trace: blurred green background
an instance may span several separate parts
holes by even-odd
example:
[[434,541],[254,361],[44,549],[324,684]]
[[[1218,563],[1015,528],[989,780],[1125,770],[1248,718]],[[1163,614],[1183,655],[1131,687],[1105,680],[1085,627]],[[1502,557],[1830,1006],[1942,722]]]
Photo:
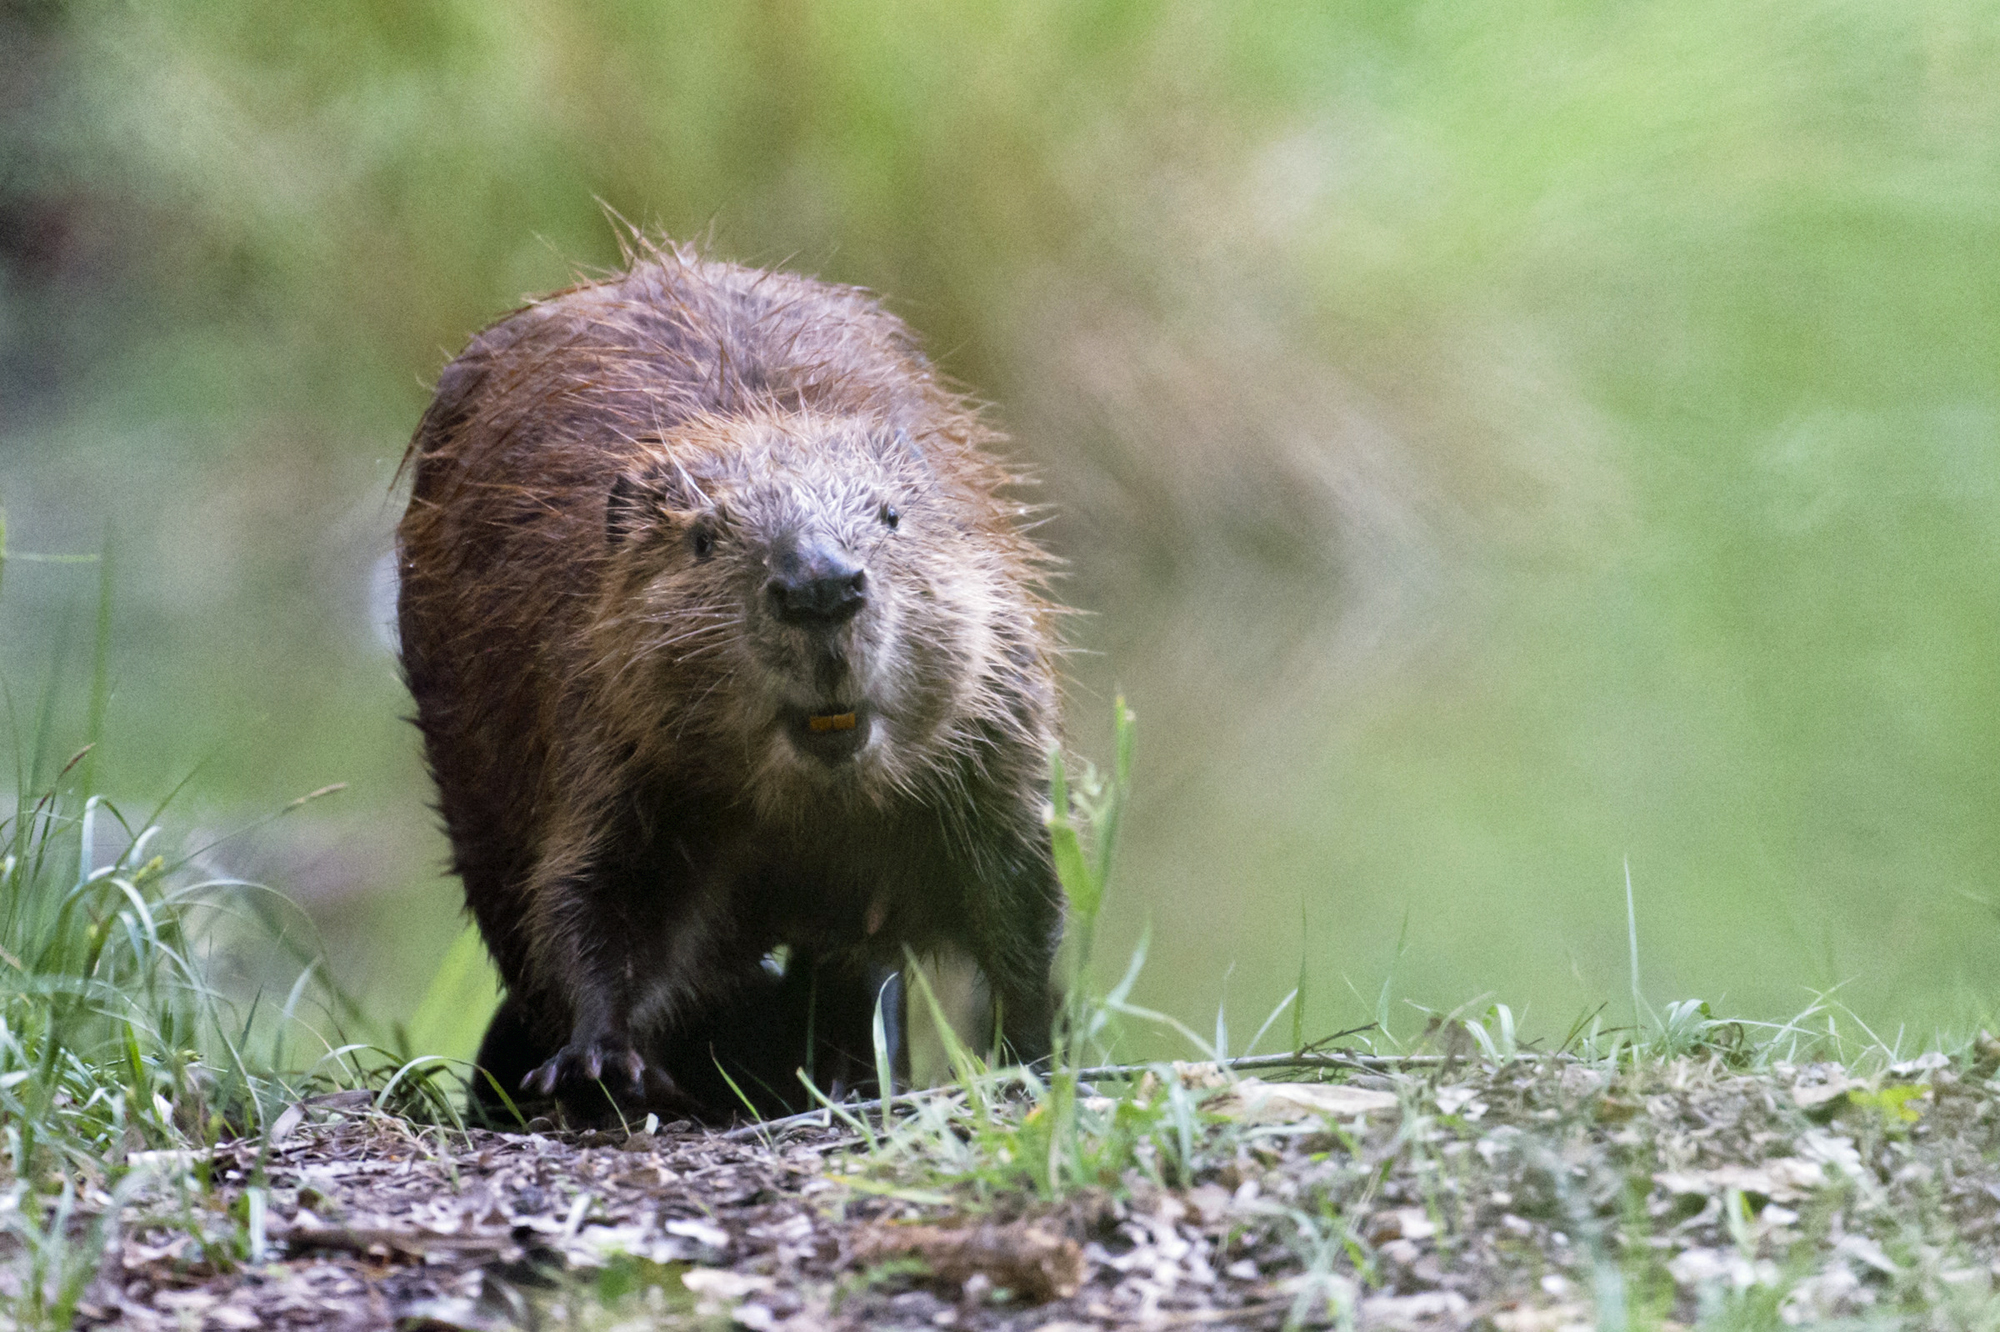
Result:
[[[1642,3],[780,0],[749,3],[15,2],[0,10],[0,496],[15,551],[111,553],[115,620],[103,784],[140,806],[192,771],[180,816],[204,838],[333,781],[349,788],[210,853],[219,866],[284,886],[322,923],[343,980],[383,1014],[414,1006],[460,925],[382,623],[396,465],[437,370],[486,321],[617,256],[604,207],[730,258],[872,286],[984,397],[1041,477],[1073,620],[1071,731],[1080,752],[1101,755],[1117,687],[1139,713],[1138,788],[1100,955],[1117,964],[1150,921],[1152,957],[1138,997],[1208,1029],[1223,998],[1241,1034],[1305,972],[1312,1029],[1367,1019],[1407,924],[1397,995],[1446,1008],[1491,990],[1545,1033],[1627,988],[1623,861],[1630,856],[1645,991],[1778,1018],[1828,988],[1887,1037],[1986,1020],[2000,971],[2000,9],[1980,3]],[[53,678],[62,726],[83,733],[97,574],[12,560],[0,601],[0,669],[23,716]]]

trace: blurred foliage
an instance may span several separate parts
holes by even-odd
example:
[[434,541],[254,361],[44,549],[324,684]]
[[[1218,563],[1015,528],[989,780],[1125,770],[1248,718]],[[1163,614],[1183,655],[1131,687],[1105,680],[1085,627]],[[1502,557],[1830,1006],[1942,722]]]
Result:
[[[1787,1013],[1822,986],[1891,1027],[1982,1018],[1994,991],[2000,874],[2000,245],[2000,28],[1980,3],[1256,3],[503,3],[68,2],[0,10],[0,492],[22,551],[116,551],[119,595],[105,789],[155,791],[212,751],[196,787],[221,812],[347,779],[346,814],[299,822],[253,871],[299,886],[385,1003],[413,1003],[456,926],[379,617],[394,468],[431,376],[471,332],[521,299],[617,259],[603,207],[746,262],[792,266],[884,291],[949,371],[987,395],[1040,474],[1075,605],[1079,745],[1101,753],[1098,701],[1121,682],[1145,724],[1139,783],[1101,958],[1153,921],[1152,1005],[1207,1014],[1233,961],[1232,1004],[1265,1009],[1307,965],[1309,1005],[1365,1011],[1409,918],[1399,986],[1436,1005],[1497,988],[1549,1027],[1625,985],[1621,856],[1632,856],[1648,989],[1725,995],[1733,1011]],[[17,680],[61,648],[91,585],[72,569],[10,568],[0,665]]]

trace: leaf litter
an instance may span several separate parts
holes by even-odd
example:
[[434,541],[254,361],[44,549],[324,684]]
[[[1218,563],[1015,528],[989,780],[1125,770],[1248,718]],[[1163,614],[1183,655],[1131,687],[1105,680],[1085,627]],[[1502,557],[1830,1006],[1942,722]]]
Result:
[[2000,1084],[1985,1065],[1933,1056],[1864,1079],[1833,1063],[1740,1068],[1716,1054],[1620,1065],[1550,1057],[1446,1061],[1287,1084],[1183,1066],[1117,1098],[1092,1094],[1102,1125],[1174,1082],[1198,1108],[1173,1159],[1142,1141],[1120,1173],[1055,1195],[1005,1186],[923,1148],[857,1135],[854,1122],[792,1122],[759,1136],[721,1135],[680,1123],[651,1133],[453,1131],[345,1105],[308,1107],[265,1147],[253,1140],[139,1163],[120,1196],[95,1199],[116,1223],[78,1325],[144,1329],[299,1327],[459,1329],[644,1326],[1031,1329],[1320,1326],[1551,1332],[1570,1327],[1684,1326],[1719,1320],[1777,1326],[1861,1318],[1940,1327],[1992,1326],[2000,1317]]

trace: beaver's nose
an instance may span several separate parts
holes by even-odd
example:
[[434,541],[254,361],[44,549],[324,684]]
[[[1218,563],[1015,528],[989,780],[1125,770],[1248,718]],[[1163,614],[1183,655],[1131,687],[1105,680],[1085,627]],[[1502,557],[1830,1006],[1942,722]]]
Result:
[[866,572],[838,546],[822,540],[792,538],[774,547],[769,563],[772,575],[764,587],[775,617],[786,623],[808,628],[828,628],[848,621],[866,605]]

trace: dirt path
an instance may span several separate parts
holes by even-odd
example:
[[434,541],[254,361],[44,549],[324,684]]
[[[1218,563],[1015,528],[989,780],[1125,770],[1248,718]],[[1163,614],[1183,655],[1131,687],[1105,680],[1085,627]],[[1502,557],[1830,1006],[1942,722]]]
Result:
[[1679,1060],[1615,1079],[1582,1064],[1545,1060],[1315,1084],[1303,1092],[1256,1082],[1211,1093],[1187,1155],[1189,1187],[1148,1184],[1161,1162],[1143,1150],[1114,1190],[1043,1206],[1004,1196],[947,1195],[918,1161],[887,1169],[843,1132],[794,1124],[769,1143],[675,1128],[650,1135],[449,1133],[362,1111],[299,1124],[271,1153],[260,1192],[253,1146],[218,1153],[212,1190],[177,1185],[187,1161],[154,1161],[83,1308],[82,1323],[146,1329],[288,1327],[503,1328],[640,1325],[881,1328],[1278,1327],[1287,1321],[1534,1332],[1594,1324],[1601,1307],[1656,1325],[1727,1313],[1789,1323],[1894,1310],[1939,1327],[1991,1321],[2000,1214],[2000,1121],[1991,1084],[1933,1059],[1862,1080],[1833,1065],[1732,1072],[1717,1061]]

